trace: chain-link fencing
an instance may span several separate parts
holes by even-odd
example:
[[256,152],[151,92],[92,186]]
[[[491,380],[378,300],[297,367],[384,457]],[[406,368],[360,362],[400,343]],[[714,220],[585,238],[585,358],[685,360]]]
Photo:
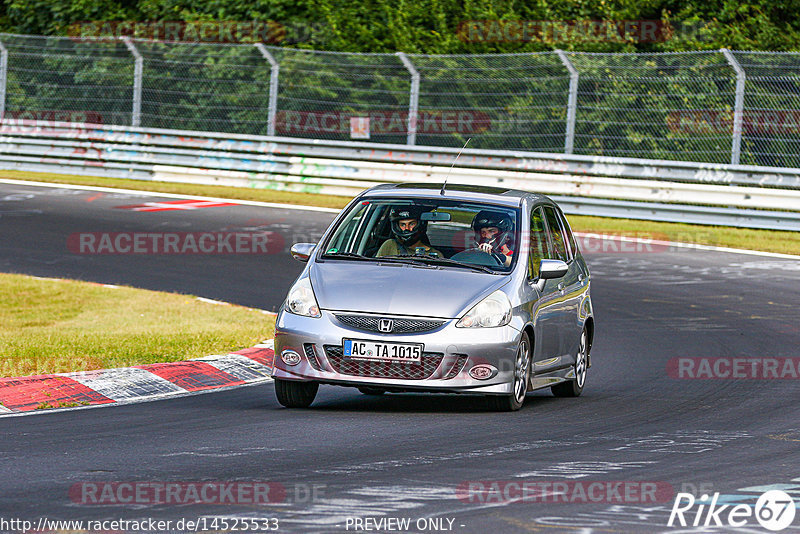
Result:
[[315,51],[249,44],[224,44],[30,36],[0,34],[0,111],[5,119],[31,119],[341,140],[366,140],[383,143],[460,147],[470,137],[470,148],[506,149],[605,156],[800,167],[800,53],[721,51],[633,54],[562,52],[480,55],[359,54]]

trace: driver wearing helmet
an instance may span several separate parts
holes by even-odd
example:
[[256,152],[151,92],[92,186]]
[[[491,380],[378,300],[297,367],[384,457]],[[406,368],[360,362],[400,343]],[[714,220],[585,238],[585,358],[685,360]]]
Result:
[[513,258],[513,223],[510,217],[503,212],[484,210],[475,215],[472,225],[479,251],[492,255],[508,268]]
[[397,206],[392,208],[389,215],[393,237],[385,241],[377,252],[376,257],[385,256],[408,255],[420,255],[444,257],[439,251],[431,247],[429,240],[426,234],[427,222],[421,220],[422,209],[418,206]]

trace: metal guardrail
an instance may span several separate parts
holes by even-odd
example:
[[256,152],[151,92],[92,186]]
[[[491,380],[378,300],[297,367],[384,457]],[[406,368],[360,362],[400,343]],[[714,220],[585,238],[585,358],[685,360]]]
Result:
[[[0,168],[178,182],[269,188],[350,196],[379,182],[442,182],[458,150],[448,148],[238,135],[233,134],[66,123],[0,120]],[[449,176],[450,183],[480,184],[532,190],[548,194],[563,204],[568,213],[800,231],[800,170],[625,158],[612,158],[513,151],[465,149]]]

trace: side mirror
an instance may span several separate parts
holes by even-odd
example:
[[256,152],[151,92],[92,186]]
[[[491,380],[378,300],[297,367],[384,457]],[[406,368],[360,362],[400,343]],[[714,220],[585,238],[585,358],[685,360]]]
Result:
[[291,247],[290,252],[291,256],[296,260],[304,263],[308,261],[316,246],[314,243],[296,243]]
[[539,272],[539,277],[543,280],[561,278],[566,274],[569,268],[567,264],[561,260],[543,259],[541,262]]

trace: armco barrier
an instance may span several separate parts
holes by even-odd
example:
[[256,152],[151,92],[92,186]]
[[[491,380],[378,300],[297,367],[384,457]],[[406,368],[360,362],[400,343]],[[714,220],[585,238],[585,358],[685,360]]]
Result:
[[451,171],[458,149],[449,148],[315,140],[69,123],[7,120],[0,122],[0,168],[163,181],[268,188],[350,196],[379,182],[443,182],[497,186],[530,190],[548,194],[564,204],[568,213],[789,230],[800,230],[800,170],[638,159],[556,155],[540,153],[465,149]]

